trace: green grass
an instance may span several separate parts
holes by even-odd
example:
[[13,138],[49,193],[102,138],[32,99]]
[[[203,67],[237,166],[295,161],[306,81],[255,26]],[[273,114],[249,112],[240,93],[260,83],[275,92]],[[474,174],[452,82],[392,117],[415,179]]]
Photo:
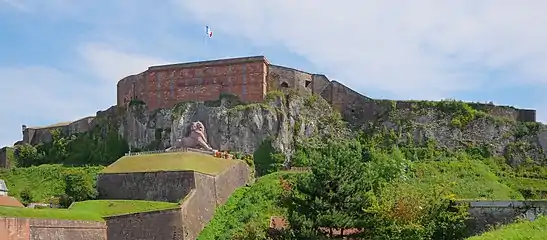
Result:
[[543,179],[526,178],[520,177],[516,177],[514,178],[508,178],[505,180],[509,182],[508,183],[512,185],[516,188],[523,189],[532,189],[538,191],[547,192],[547,180]]
[[104,168],[102,167],[65,167],[61,165],[42,165],[25,168],[0,169],[0,179],[5,180],[11,196],[13,196],[20,200],[20,194],[24,189],[28,189],[33,196],[33,200],[37,202],[47,202],[51,197],[60,195],[64,193],[65,185],[64,181],[63,181],[66,171],[72,169],[82,169],[84,170],[95,178],[98,172]]
[[540,217],[533,222],[527,221],[516,223],[504,226],[496,230],[491,231],[483,234],[479,236],[468,238],[468,240],[542,240],[547,238],[547,217],[542,216],[544,217]]
[[237,160],[232,160],[217,158],[213,156],[205,154],[193,152],[178,152],[174,153],[170,153],[152,154],[132,156],[124,156],[104,169],[101,173],[119,173],[142,172],[174,171],[191,170],[207,174],[211,174],[214,175],[219,173],[238,162]]
[[1,206],[0,209],[0,216],[26,218],[54,219],[75,220],[103,221],[104,221],[99,213],[91,211],[75,211],[67,209],[49,209],[51,208],[43,209],[37,209],[14,207],[5,207]]
[[479,160],[461,159],[449,159],[441,161],[427,161],[414,163],[412,167],[415,176],[410,179],[411,184],[419,188],[426,189],[436,185],[441,185],[445,186],[459,199],[492,199],[496,200],[517,199],[523,199],[522,194],[518,191],[505,184],[505,180],[499,177],[492,171],[488,165]]
[[77,202],[71,205],[69,209],[74,211],[81,212],[95,212],[104,217],[134,213],[142,212],[146,212],[159,210],[174,209],[179,207],[178,203],[159,202],[155,201],[133,200],[88,200],[90,201]]
[[0,207],[0,216],[28,218],[56,219],[75,220],[104,221],[103,217],[127,214],[160,210],[174,209],[180,206],[176,203],[158,202],[152,201],[130,200],[88,200],[90,201],[77,202],[71,205],[70,209],[52,209],[48,208],[44,209],[36,209],[12,207]]
[[200,234],[198,238],[203,240],[214,239],[232,239],[234,234],[241,233],[247,225],[255,225],[262,229],[266,229],[269,225],[269,219],[271,215],[286,216],[286,210],[279,206],[279,197],[282,192],[280,184],[280,177],[288,178],[295,177],[302,173],[276,172],[257,179],[255,183],[250,187],[243,187],[236,190],[225,204],[215,210],[215,215],[211,221]]

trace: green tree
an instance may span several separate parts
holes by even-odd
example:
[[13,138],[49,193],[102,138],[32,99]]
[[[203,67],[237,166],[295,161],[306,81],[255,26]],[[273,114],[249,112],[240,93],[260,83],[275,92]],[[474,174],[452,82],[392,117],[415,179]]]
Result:
[[19,196],[21,200],[21,201],[24,205],[28,205],[28,204],[33,202],[34,201],[34,197],[30,189],[26,188],[20,192]]
[[365,210],[374,200],[374,195],[370,191],[366,176],[366,165],[361,156],[362,150],[358,141],[340,141],[330,140],[313,162],[312,173],[297,183],[293,193],[288,202],[289,220],[295,238],[302,239],[319,239],[327,236],[323,229],[328,229],[330,233],[332,229],[365,228],[371,227]]
[[23,167],[29,166],[42,162],[43,156],[38,150],[38,149],[33,146],[29,144],[23,144],[21,145],[17,145],[15,151],[15,156],[18,166]]
[[65,192],[72,202],[77,201],[81,201],[93,199],[96,197],[97,193],[93,183],[94,179],[88,174],[84,171],[80,170],[68,170],[65,174],[64,180],[65,184]]

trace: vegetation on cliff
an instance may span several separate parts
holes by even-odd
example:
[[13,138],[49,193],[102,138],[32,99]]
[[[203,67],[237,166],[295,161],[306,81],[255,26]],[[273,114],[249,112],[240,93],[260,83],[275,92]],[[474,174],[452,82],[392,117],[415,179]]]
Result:
[[71,135],[69,136],[63,135],[59,129],[51,130],[52,142],[41,143],[35,146],[25,144],[16,146],[14,157],[15,166],[20,167],[34,166],[42,164],[61,164],[77,166],[90,165],[107,165],[113,162],[126,153],[129,149],[126,141],[118,135],[117,122],[113,119],[105,117],[99,117],[95,119],[96,123],[95,127],[88,132]]

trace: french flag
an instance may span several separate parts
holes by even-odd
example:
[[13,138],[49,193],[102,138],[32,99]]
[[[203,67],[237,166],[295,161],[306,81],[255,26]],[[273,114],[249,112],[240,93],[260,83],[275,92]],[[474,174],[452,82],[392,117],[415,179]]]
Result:
[[207,24],[206,28],[206,32],[207,36],[209,36],[210,39],[213,35],[213,33],[209,26]]

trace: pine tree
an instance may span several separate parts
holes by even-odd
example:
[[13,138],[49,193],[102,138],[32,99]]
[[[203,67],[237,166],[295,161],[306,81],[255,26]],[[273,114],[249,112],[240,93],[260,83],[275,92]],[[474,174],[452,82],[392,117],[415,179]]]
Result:
[[356,141],[334,141],[330,140],[318,153],[311,157],[314,163],[311,174],[298,181],[290,201],[289,212],[289,221],[296,238],[303,239],[322,239],[332,234],[333,229],[369,228],[371,224],[367,221],[365,209],[374,201],[374,195],[370,191],[370,184],[366,182],[366,164],[363,160],[361,145]]

